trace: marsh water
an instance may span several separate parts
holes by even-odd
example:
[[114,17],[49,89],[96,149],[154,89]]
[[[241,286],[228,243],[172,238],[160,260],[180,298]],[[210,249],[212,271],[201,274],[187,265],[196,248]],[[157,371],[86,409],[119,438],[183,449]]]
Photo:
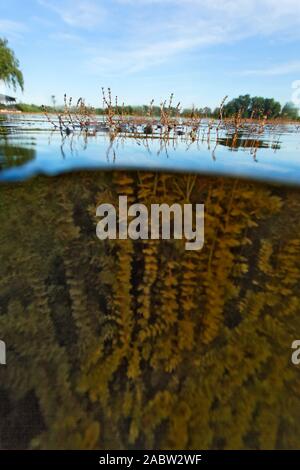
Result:
[[298,185],[300,181],[300,126],[293,124],[266,125],[263,131],[255,134],[246,128],[238,132],[237,138],[233,146],[233,130],[220,130],[217,140],[216,129],[212,129],[209,137],[207,130],[209,122],[204,119],[199,130],[199,138],[194,142],[187,140],[185,135],[170,139],[146,138],[141,133],[138,137],[121,134],[112,140],[110,133],[95,132],[92,125],[86,132],[72,132],[68,135],[61,133],[51,125],[43,115],[11,115],[2,124],[2,132],[0,146],[0,181],[12,181],[23,180],[38,174],[56,175],[62,172],[90,169],[112,170],[119,169],[189,172],[193,173],[234,176],[266,181],[272,181]]
[[[295,125],[268,126],[254,141],[244,131],[233,146],[231,136],[219,134],[218,145],[212,136],[190,144],[181,136],[162,144],[159,139],[120,137],[116,139],[92,131],[63,135],[51,129],[41,116],[12,116],[3,122],[0,140],[0,339],[6,344],[6,365],[0,365],[0,448],[87,449],[290,449],[300,448],[300,366],[292,362],[292,343],[300,337],[300,192],[299,133]],[[96,207],[103,202],[117,205],[119,195],[127,195],[129,203],[198,204],[205,204],[205,243],[200,251],[186,251],[184,240],[99,240],[96,236]]]

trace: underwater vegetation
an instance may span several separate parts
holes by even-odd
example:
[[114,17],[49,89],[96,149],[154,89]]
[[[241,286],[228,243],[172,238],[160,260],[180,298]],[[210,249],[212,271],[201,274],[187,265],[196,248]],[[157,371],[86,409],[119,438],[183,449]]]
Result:
[[[49,178],[41,176],[27,182],[0,185],[0,338],[7,346],[7,366],[0,366],[0,448],[79,449],[287,449],[300,447],[300,372],[291,362],[291,344],[300,335],[300,193],[298,189],[252,183],[243,180],[187,174],[170,174],[150,172],[84,172]],[[113,240],[99,241],[96,235],[96,207],[103,202],[117,204],[119,195],[126,195],[129,203],[205,203],[205,243],[202,251],[185,251],[184,240]]]

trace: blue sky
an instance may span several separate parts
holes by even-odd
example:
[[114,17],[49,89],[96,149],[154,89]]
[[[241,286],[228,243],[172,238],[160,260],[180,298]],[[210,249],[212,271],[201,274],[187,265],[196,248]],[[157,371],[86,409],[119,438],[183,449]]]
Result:
[[16,94],[22,101],[49,104],[51,95],[56,95],[58,102],[62,102],[64,92],[76,98],[84,96],[91,105],[101,105],[101,86],[111,86],[113,93],[118,95],[121,101],[134,104],[147,103],[154,97],[157,104],[172,92],[183,105],[216,106],[226,94],[231,98],[244,93],[278,98],[282,103],[292,100],[292,82],[300,79],[300,0],[197,0],[12,0],[8,1],[0,0],[0,36],[7,37],[20,62],[25,77],[25,92]]

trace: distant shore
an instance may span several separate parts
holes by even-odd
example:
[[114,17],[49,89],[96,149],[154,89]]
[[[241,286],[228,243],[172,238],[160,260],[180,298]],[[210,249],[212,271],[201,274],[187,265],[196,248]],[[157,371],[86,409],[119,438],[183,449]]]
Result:
[[[0,115],[7,115],[5,114],[14,115],[14,114],[21,115],[44,115],[44,111],[30,111],[12,110],[0,109]],[[270,124],[274,123],[278,124],[282,123],[283,124],[290,124],[299,125],[299,120],[293,120],[279,117],[277,118],[271,118],[265,122],[266,124]],[[243,118],[242,117],[241,122],[245,123],[256,122],[260,122],[259,119]],[[204,119],[212,121],[216,121],[219,119],[215,117],[202,116],[198,118],[204,121]],[[56,110],[58,112],[51,111],[46,113],[49,115],[56,116],[59,114],[63,114],[63,111]],[[128,116],[135,118],[145,118],[145,115],[139,114],[129,114]],[[227,117],[223,118],[224,123],[225,122],[231,121],[233,117]],[[98,113],[95,113],[94,116],[105,117],[106,115]],[[186,119],[186,116],[182,116],[182,119]],[[158,116],[153,116],[154,118]]]
[[[0,114],[25,114],[22,111],[18,110],[10,110],[0,109]],[[30,114],[32,113],[27,113]]]

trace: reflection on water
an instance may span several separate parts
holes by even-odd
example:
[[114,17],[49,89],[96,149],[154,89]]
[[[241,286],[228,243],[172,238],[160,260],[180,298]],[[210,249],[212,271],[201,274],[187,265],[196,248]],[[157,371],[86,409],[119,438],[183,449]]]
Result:
[[[43,176],[15,185],[3,183],[0,187],[0,239],[1,253],[0,276],[0,335],[7,345],[7,367],[0,366],[0,448],[148,449],[290,449],[299,447],[300,421],[299,369],[291,363],[291,344],[300,334],[300,192],[280,185],[270,186],[233,179],[185,174],[119,171],[77,173],[48,178]],[[100,242],[96,237],[96,207],[103,202],[117,203],[119,194],[127,195],[130,203],[205,203],[205,245],[201,251],[185,251],[182,240],[120,240]]]
[[16,166],[20,166],[25,164],[35,159],[36,155],[35,149],[31,148],[21,147],[23,146],[12,145],[9,139],[1,139],[0,148],[0,171],[6,168],[10,168]]
[[24,136],[16,135],[12,134],[10,130],[7,126],[3,125],[3,118],[0,122],[0,171],[9,168],[17,166],[22,166],[36,158],[36,153],[33,147],[35,145],[35,141],[34,137],[30,136]]
[[[116,133],[104,132],[104,123],[91,124],[84,130],[73,129],[61,132],[53,128],[45,118],[37,115],[28,117],[20,115],[11,117],[3,125],[6,135],[1,134],[0,158],[2,163],[2,170],[0,180],[22,180],[39,173],[56,174],[72,170],[97,168],[106,169],[154,169],[164,171],[191,171],[197,173],[233,175],[250,178],[298,184],[300,177],[300,168],[299,149],[300,143],[299,126],[283,124],[273,125],[269,124],[262,127],[246,123],[237,130],[229,125],[218,127],[217,122],[213,124],[203,119],[195,137],[190,127],[178,126],[164,138],[159,127],[149,136],[144,125],[127,125]],[[29,159],[17,168],[12,168],[14,160],[19,161],[17,156],[21,150],[15,147],[22,147],[24,155]],[[10,146],[12,156],[8,157]]]

